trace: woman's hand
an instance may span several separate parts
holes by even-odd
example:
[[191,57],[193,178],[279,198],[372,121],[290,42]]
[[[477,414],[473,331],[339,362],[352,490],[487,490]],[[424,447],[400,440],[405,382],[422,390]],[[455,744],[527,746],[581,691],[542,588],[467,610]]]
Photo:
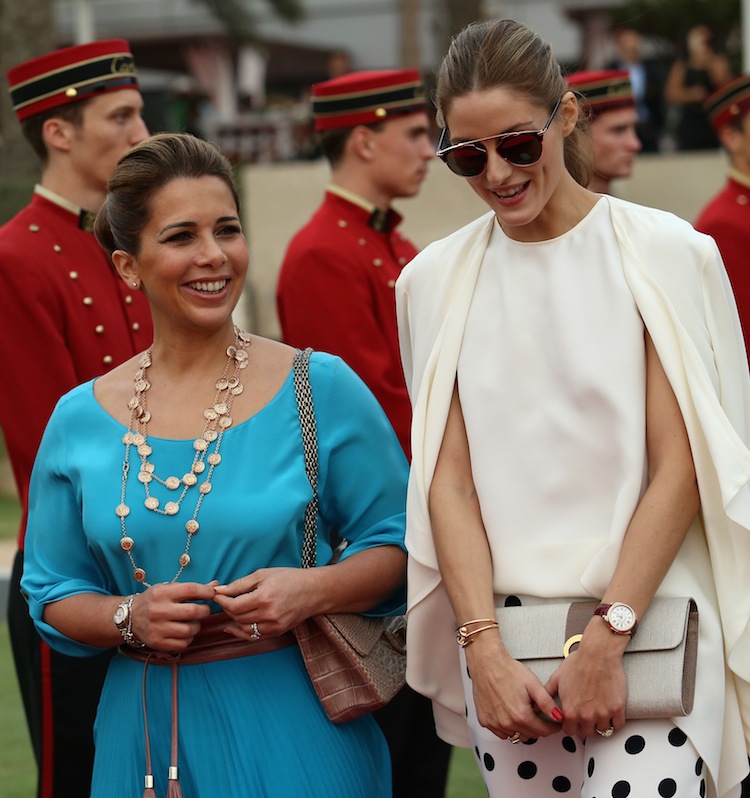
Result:
[[214,599],[216,583],[203,584],[199,583],[178,583],[156,584],[136,596],[131,607],[132,617],[131,629],[136,638],[151,648],[160,651],[182,651],[190,645],[200,628],[201,621],[210,615],[210,606],[206,603]]
[[[491,634],[484,634],[466,647],[466,656],[479,723],[502,739],[512,738],[518,733],[520,741],[552,735],[560,731],[559,723],[563,717],[552,696],[526,666],[511,657],[502,645],[499,639]],[[549,720],[540,717],[538,713],[545,715]]]
[[615,730],[622,728],[625,722],[625,708],[627,697],[627,682],[621,658],[630,639],[627,635],[614,635],[598,617],[589,622],[578,650],[574,651],[562,663],[551,677],[546,686],[550,694],[559,696],[564,716],[562,729],[566,734],[590,737],[611,727]]
[[261,569],[228,584],[217,586],[215,600],[233,621],[225,630],[230,633],[246,640],[256,640],[258,632],[265,637],[279,636],[310,616],[315,607],[312,596],[315,574],[309,574],[318,569],[308,569],[277,567]]

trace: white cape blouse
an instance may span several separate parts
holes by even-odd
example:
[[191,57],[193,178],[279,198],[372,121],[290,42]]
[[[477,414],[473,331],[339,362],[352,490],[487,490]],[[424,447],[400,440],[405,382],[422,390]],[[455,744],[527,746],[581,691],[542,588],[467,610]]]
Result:
[[[690,735],[718,785],[716,795],[728,795],[744,773],[747,760],[738,715],[741,711],[745,739],[750,742],[750,455],[747,444],[750,430],[750,382],[742,334],[731,288],[715,243],[672,214],[607,197],[622,258],[625,277],[680,405],[691,444],[701,496],[701,515],[710,554],[728,666],[723,713],[724,737],[719,741],[708,725],[705,740],[692,722]],[[495,218],[490,212],[446,238],[431,244],[406,267],[395,286],[402,360],[413,407],[412,447],[413,457],[407,502],[408,596],[409,609],[407,679],[414,688],[432,699],[438,733],[452,744],[468,747],[457,645],[453,632],[455,620],[438,571],[428,509],[428,493],[445,427],[469,306]],[[602,567],[616,561],[622,540],[613,538],[597,558],[582,565],[582,595],[601,596]],[[680,595],[689,595],[693,585],[685,584]]]

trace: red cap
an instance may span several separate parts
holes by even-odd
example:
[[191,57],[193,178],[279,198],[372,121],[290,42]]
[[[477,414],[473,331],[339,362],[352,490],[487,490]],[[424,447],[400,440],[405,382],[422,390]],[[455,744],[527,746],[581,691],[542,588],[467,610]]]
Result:
[[312,86],[312,108],[316,131],[373,124],[391,117],[425,110],[426,106],[423,87],[420,74],[417,70],[408,69],[404,70],[387,70],[350,73]]
[[630,107],[634,107],[635,103],[629,74],[627,70],[592,70],[575,72],[567,77],[567,82],[570,88],[580,94],[594,115],[613,110]]
[[19,121],[56,107],[80,101],[101,93],[129,88],[138,88],[137,73],[128,42],[122,39],[113,39],[89,43],[58,50],[23,63],[9,69],[7,73],[12,104]]
[[705,101],[703,106],[713,127],[717,131],[727,123],[744,115],[750,110],[750,74],[736,77],[714,91]]

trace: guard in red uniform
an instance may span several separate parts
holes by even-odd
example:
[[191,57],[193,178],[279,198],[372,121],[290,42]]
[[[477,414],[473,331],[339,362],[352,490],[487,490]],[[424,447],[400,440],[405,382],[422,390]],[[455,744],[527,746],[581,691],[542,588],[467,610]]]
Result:
[[282,264],[277,289],[277,306],[284,341],[292,345],[327,351],[341,356],[359,375],[380,401],[408,456],[409,452],[410,404],[400,362],[394,295],[395,282],[405,264],[415,256],[417,249],[396,229],[402,218],[391,206],[393,198],[415,196],[425,177],[429,160],[434,156],[420,75],[415,69],[352,73],[312,86],[314,123],[322,148],[332,167],[332,179],[319,209],[291,241]]
[[[290,242],[280,272],[277,290],[277,306],[284,341],[299,348],[310,347],[340,355],[360,376],[380,402],[409,457],[411,408],[400,361],[394,287],[402,268],[417,254],[415,246],[396,230],[402,218],[390,205],[395,198],[416,196],[425,177],[429,161],[434,157],[421,77],[415,69],[349,73],[312,87],[312,106],[315,128],[333,173],[320,208]],[[444,795],[451,747],[436,736],[430,702],[407,686],[375,717],[387,739],[392,758],[394,798],[439,798]]]
[[[121,155],[148,135],[141,113],[143,105],[133,58],[126,40],[107,40],[59,50],[14,67],[8,73],[12,103],[24,133],[41,160],[42,176],[29,205],[0,229],[0,279],[5,299],[0,316],[0,354],[4,370],[0,397],[0,420],[23,511],[18,553],[13,569],[9,598],[9,627],[17,673],[39,771],[38,794],[41,798],[82,797],[89,794],[93,750],[92,725],[110,653],[91,658],[73,658],[51,651],[36,634],[19,588],[30,473],[44,427],[59,397],[77,384],[97,376],[149,346],[152,332],[150,313],[143,295],[123,285],[92,234],[93,220],[105,197],[108,177]],[[59,529],[59,545],[64,548],[66,529]]]
[[581,98],[589,116],[594,159],[594,173],[588,187],[592,191],[605,194],[611,193],[611,180],[630,178],[636,154],[643,148],[637,133],[638,117],[633,90],[628,70],[583,70],[567,76],[567,83]]
[[746,347],[750,353],[750,115],[750,75],[742,75],[725,84],[707,98],[704,107],[723,147],[729,156],[730,167],[726,185],[704,206],[695,223],[696,229],[712,236],[719,247],[735,296],[745,339]]

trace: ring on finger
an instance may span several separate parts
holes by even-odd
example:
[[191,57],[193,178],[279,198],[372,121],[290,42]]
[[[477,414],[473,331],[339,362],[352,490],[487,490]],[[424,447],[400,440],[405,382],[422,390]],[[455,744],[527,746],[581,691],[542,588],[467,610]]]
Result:
[[611,737],[615,731],[613,726],[609,726],[606,730],[601,730],[597,727],[595,727],[596,733],[602,737],[607,738]]
[[251,633],[250,637],[254,640],[258,640],[263,636],[259,630],[257,623],[253,622],[251,625]]
[[520,732],[516,731],[512,736],[508,738],[511,743],[515,745],[521,742],[520,737]]

